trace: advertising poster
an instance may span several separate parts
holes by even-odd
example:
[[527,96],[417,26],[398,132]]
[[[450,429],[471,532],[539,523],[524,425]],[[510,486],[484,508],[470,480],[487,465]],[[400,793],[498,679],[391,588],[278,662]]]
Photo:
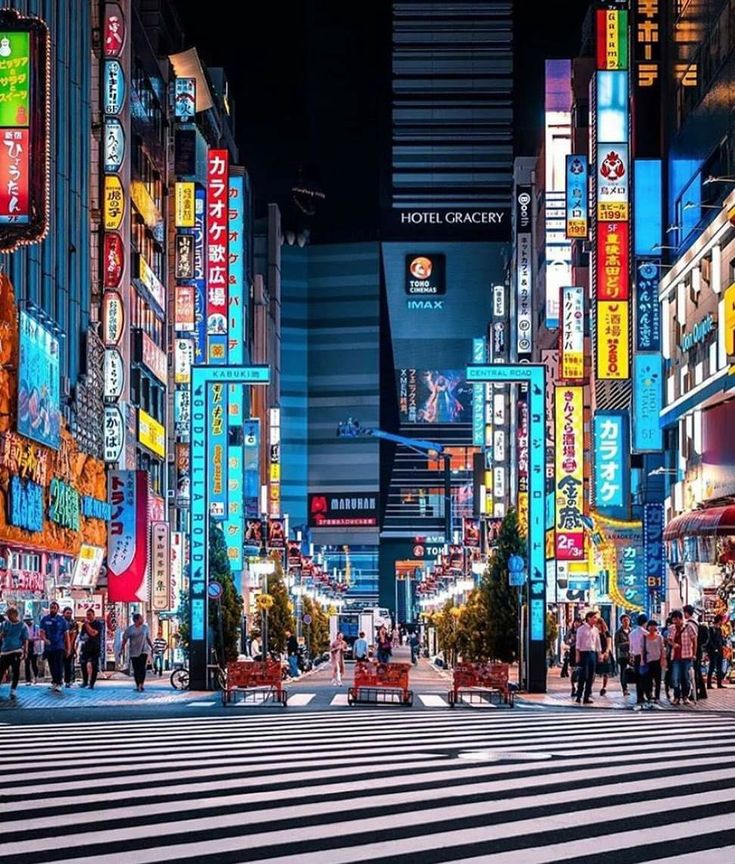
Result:
[[596,297],[598,301],[611,300],[627,300],[629,296],[629,227],[627,222],[610,222],[597,224],[597,282]]
[[[229,191],[228,178],[229,155],[227,150],[219,149],[211,149],[208,154],[207,169],[207,203],[206,216],[207,266],[206,270],[207,288],[207,334],[226,336],[228,331],[228,198]],[[209,356],[209,360],[221,363],[226,362],[226,357]]]
[[660,451],[663,446],[663,435],[659,420],[660,413],[663,408],[663,358],[659,352],[648,352],[634,355],[633,418],[633,453]]
[[227,448],[227,389],[224,383],[212,383],[207,385],[207,411],[208,433],[207,437],[209,494],[209,517],[222,522],[227,514],[226,460]]
[[567,154],[566,159],[566,237],[570,239],[587,239],[589,231],[589,167],[586,155]]
[[145,583],[148,563],[148,479],[145,471],[112,471],[108,473],[109,495],[112,512],[108,533],[107,565],[108,571],[108,600],[112,603],[143,602],[147,600]]
[[472,423],[472,385],[467,383],[463,370],[428,370],[402,369],[397,372],[398,384],[400,418],[402,423],[419,424]]
[[624,517],[628,508],[629,496],[629,441],[627,412],[597,411],[594,416],[594,494],[597,509],[608,515]]
[[480,548],[480,521],[471,517],[463,517],[463,545],[467,548]]
[[658,300],[659,267],[657,262],[638,260],[637,265],[635,307],[636,313],[635,340],[635,351],[659,351],[661,346],[660,306]]
[[597,302],[597,377],[602,380],[627,380],[630,376],[629,337],[629,302]]
[[377,493],[355,492],[343,492],[339,493],[309,493],[308,505],[309,509],[308,518],[310,527],[373,527],[378,525]]
[[561,377],[566,380],[581,380],[584,376],[584,293],[582,287],[572,286],[563,287],[562,298],[562,324]]
[[555,528],[556,536],[556,559],[563,561],[580,561],[584,559],[585,547],[583,521],[583,386],[557,386],[555,390],[556,466],[555,478],[556,514]]
[[286,549],[285,521],[281,518],[276,518],[270,517],[267,524],[268,535],[267,540],[267,545],[269,549]]
[[51,331],[26,312],[21,310],[19,318],[18,416],[17,430],[20,434],[58,451],[60,444],[60,364],[58,339]]
[[246,519],[245,524],[244,543],[247,551],[251,554],[257,554],[261,549],[263,545],[263,520],[259,519]]

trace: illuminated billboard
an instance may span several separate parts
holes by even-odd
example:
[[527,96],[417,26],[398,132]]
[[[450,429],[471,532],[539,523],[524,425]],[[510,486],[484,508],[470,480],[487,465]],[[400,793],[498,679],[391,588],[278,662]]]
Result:
[[663,408],[663,358],[659,351],[654,352],[638,353],[634,356],[633,417],[633,452],[657,452],[663,448],[663,438],[659,420],[660,413]]
[[589,167],[586,155],[577,155],[571,154],[566,156],[566,238],[586,239],[589,231]]
[[598,223],[597,230],[597,285],[596,296],[597,300],[627,300],[629,296],[629,227],[626,221],[616,222]]
[[584,378],[584,292],[582,287],[576,286],[564,286],[562,294],[562,327],[561,350],[561,377],[565,380],[576,380]]
[[597,509],[610,515],[623,516],[627,508],[629,497],[629,449],[628,416],[626,412],[597,411],[594,417],[594,496]]
[[597,68],[603,70],[619,70],[626,69],[628,65],[628,12],[624,9],[603,8],[596,10],[596,52]]
[[597,302],[597,378],[603,380],[627,380],[630,376],[629,337],[629,304],[625,302],[606,302]]
[[598,143],[596,188],[597,192],[597,214],[598,222],[617,222],[627,220],[629,216],[629,196],[630,176],[628,150],[628,143]]
[[[207,173],[207,206],[206,213],[207,265],[206,273],[207,285],[207,335],[226,336],[228,328],[228,203],[229,186],[228,181],[229,154],[227,150],[213,149],[208,152]],[[219,352],[208,352],[209,362],[226,363],[226,351],[222,357]]]
[[446,294],[445,273],[445,255],[438,253],[406,254],[405,269],[405,294],[413,296],[437,296]]
[[557,386],[555,390],[555,444],[556,452],[554,481],[556,506],[555,512],[556,559],[563,561],[581,561],[584,557],[585,544],[583,520],[584,483],[583,460],[584,441],[583,404],[583,386]]
[[60,369],[59,340],[53,332],[26,312],[21,310],[19,318],[18,404],[17,430],[20,434],[54,449],[58,449],[60,445]]
[[421,424],[472,423],[472,385],[467,383],[463,370],[431,370],[401,369],[396,372],[398,386],[400,419],[402,423]]

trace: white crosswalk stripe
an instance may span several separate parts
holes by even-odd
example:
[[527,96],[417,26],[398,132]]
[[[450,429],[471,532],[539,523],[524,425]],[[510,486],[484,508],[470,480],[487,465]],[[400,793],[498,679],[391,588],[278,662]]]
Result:
[[374,707],[366,710],[260,714],[9,726],[3,727],[5,772],[13,779],[0,790],[0,818],[5,856],[14,862],[95,862],[122,849],[138,864],[147,862],[337,864],[341,862],[541,864],[572,861],[585,864],[601,852],[614,864],[691,860],[697,852],[733,850],[729,820],[735,806],[735,791],[729,759],[735,754],[730,717],[711,715],[496,711],[416,712]]

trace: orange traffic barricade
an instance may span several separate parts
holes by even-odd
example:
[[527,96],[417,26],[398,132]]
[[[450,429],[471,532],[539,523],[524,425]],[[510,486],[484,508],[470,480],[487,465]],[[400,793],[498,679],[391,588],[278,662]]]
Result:
[[233,661],[228,663],[225,685],[222,690],[222,700],[224,705],[237,701],[237,694],[242,695],[242,701],[246,701],[250,698],[256,702],[256,696],[262,697],[258,701],[264,702],[271,701],[286,706],[288,697],[287,691],[282,687],[282,667],[280,662],[275,659],[265,661]]
[[348,704],[353,705],[359,702],[366,703],[388,703],[405,705],[410,707],[413,703],[413,692],[409,688],[409,674],[412,663],[380,663],[372,661],[359,661],[355,664],[354,679],[354,685],[348,688]]
[[510,707],[514,706],[514,690],[510,687],[509,678],[510,666],[506,663],[489,663],[460,663],[453,669],[453,689],[448,692],[448,702],[451,707],[462,701],[469,703],[476,702],[489,702],[493,704],[504,703]]

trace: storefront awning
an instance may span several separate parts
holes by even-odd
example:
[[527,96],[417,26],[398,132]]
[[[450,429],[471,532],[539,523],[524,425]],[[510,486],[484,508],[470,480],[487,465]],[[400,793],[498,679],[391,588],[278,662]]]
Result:
[[684,537],[735,535],[735,505],[708,508],[679,515],[669,522],[664,531],[664,540],[669,541]]

